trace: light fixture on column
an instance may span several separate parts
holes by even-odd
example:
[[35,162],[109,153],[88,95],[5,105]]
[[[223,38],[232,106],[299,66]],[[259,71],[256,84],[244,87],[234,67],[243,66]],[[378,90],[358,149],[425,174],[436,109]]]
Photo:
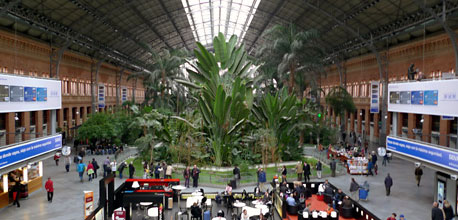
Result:
[[6,174],[4,175],[3,176],[3,192],[8,192],[8,175]]
[[43,165],[42,161],[39,161],[38,165],[39,169],[39,176],[42,177],[43,175]]
[[386,114],[384,118],[387,119],[388,117]]
[[23,170],[23,180],[24,182],[28,182],[28,169],[26,166]]
[[18,114],[16,113],[15,112],[15,117],[14,118],[16,121],[19,120]]
[[78,113],[80,112],[76,111],[76,115],[80,114]]
[[364,113],[360,112],[360,116],[364,115],[362,114]]

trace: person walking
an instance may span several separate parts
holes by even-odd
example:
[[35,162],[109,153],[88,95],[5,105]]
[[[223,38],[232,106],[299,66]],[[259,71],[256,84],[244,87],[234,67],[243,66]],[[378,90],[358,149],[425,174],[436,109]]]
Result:
[[335,159],[333,159],[330,164],[331,174],[332,177],[335,177],[336,175],[336,163]]
[[190,168],[191,167],[187,166],[183,173],[183,176],[185,180],[185,187],[189,188],[189,181],[191,174]]
[[59,162],[60,157],[59,153],[56,152],[54,156],[54,159],[55,161],[57,167]]
[[70,171],[71,161],[70,157],[66,156],[68,157],[65,157],[65,166],[66,172],[69,172]]
[[302,177],[303,169],[302,163],[299,161],[298,163],[297,161],[296,167],[297,181],[302,181]]
[[86,166],[83,162],[83,160],[80,160],[78,165],[77,166],[77,171],[79,174],[81,184],[82,183],[83,183],[84,180],[83,179],[84,172],[86,171]]
[[396,220],[396,215],[397,217],[396,213],[392,213],[390,217],[387,218],[387,220]]
[[89,179],[87,180],[92,181],[93,176],[94,172],[94,168],[91,162],[88,162],[87,169],[87,174],[89,178]]
[[311,169],[310,165],[309,165],[306,160],[304,163],[303,169],[304,175],[304,180],[305,182],[309,182],[310,180]]
[[286,181],[287,177],[287,169],[285,165],[283,165],[281,172],[282,178],[282,182],[287,182],[287,179]]
[[117,165],[117,164],[116,160],[113,160],[110,164],[112,175],[113,173],[114,177],[116,177]]
[[92,178],[94,179],[98,177],[97,172],[98,169],[100,168],[96,160],[95,159],[94,157],[92,160],[92,164],[94,169],[94,173]]
[[133,164],[133,161],[131,161],[129,165],[129,178],[132,179],[135,172],[135,168]]
[[241,177],[240,172],[240,170],[236,164],[233,170],[234,179],[236,182],[236,186],[238,186],[240,182]]
[[320,160],[319,159],[316,165],[316,171],[318,179],[321,179],[322,171],[322,164]]
[[259,174],[259,187],[261,191],[264,191],[264,185],[266,181],[266,174],[261,167]]
[[351,180],[351,183],[349,191],[351,192],[351,196],[353,200],[359,200],[358,189],[359,191],[359,185],[353,177]]
[[423,175],[423,171],[421,167],[419,165],[415,170],[415,172],[414,172],[416,180],[417,186],[418,187],[420,186],[421,176]]
[[106,177],[107,176],[109,172],[108,171],[108,167],[109,167],[111,162],[108,156],[107,157],[105,161],[104,160],[103,168],[104,174],[103,172],[103,177]]
[[385,153],[385,155],[383,157],[382,165],[385,166],[386,166],[388,159],[388,153]]
[[259,187],[259,176],[261,168],[259,167],[256,172],[257,182],[257,187]]
[[166,166],[166,171],[165,178],[167,179],[171,179],[172,177],[173,170],[174,170],[171,164]]
[[443,210],[445,214],[445,220],[451,220],[453,219],[455,215],[454,214],[453,208],[450,203],[446,200],[444,200],[444,206]]
[[14,202],[13,201],[13,206],[16,205],[17,205],[17,209],[18,208],[20,207],[20,203],[19,202],[21,189],[20,185],[20,181],[16,180],[14,185],[12,189],[13,194],[13,198]]
[[445,215],[443,211],[444,210],[442,210],[438,207],[438,203],[434,201],[431,213],[431,219],[434,220],[444,220],[444,215]]
[[194,167],[192,171],[193,185],[193,187],[196,187],[194,188],[198,187],[198,182],[200,171],[197,167],[197,165],[194,165]]
[[122,162],[118,169],[119,171],[119,178],[122,179],[123,171],[127,166],[125,162]]
[[161,167],[160,163],[158,163],[155,168],[154,171],[155,179],[160,179],[160,172],[162,171],[162,167]]
[[47,192],[47,198],[48,202],[52,202],[54,189],[53,186],[53,180],[52,182],[51,177],[48,177],[48,179],[46,183],[45,184],[45,188]]
[[372,173],[373,166],[373,164],[370,158],[367,165],[367,171],[368,171],[366,175],[367,176],[371,175],[372,177],[373,175],[373,171]]
[[390,191],[393,184],[393,182],[392,177],[391,179],[389,172],[386,177],[384,182],[386,190],[386,196],[389,196],[390,195]]

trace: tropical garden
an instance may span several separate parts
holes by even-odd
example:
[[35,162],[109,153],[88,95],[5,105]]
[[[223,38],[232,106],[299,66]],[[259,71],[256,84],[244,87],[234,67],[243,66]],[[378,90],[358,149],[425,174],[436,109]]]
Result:
[[192,52],[181,49],[165,49],[159,53],[151,52],[150,63],[147,70],[130,75],[128,79],[141,78],[147,91],[145,101],[138,105],[130,104],[113,114],[99,113],[94,114],[78,130],[78,139],[87,141],[91,144],[102,142],[135,145],[141,154],[139,160],[151,162],[164,161],[173,163],[224,166],[262,164],[303,159],[303,144],[326,144],[337,142],[338,132],[321,116],[326,114],[319,101],[324,97],[328,104],[339,109],[338,115],[354,109],[353,101],[344,87],[338,87],[326,96],[320,87],[321,77],[325,76],[324,52],[316,45],[319,35],[315,30],[300,31],[293,24],[286,26],[275,26],[263,34],[265,44],[252,55],[248,54],[244,44],[238,42],[238,37],[234,35],[228,39],[221,33],[214,38],[212,48],[197,42],[197,48]]

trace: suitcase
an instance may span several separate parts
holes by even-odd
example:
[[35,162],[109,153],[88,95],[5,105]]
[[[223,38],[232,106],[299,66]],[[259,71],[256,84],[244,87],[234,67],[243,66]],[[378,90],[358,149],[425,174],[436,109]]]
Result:
[[203,220],[211,220],[211,216],[210,211],[205,211],[204,213]]
[[173,209],[173,197],[169,197],[168,200],[168,209],[171,210]]

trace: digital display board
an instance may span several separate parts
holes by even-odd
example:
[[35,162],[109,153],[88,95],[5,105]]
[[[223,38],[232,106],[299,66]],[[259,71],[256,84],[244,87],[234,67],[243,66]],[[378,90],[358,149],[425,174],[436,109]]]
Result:
[[[388,104],[388,111],[393,112],[397,112],[443,116],[458,117],[458,79],[449,79],[445,80],[420,81],[400,83],[390,83],[388,86],[388,94],[390,94]],[[396,95],[399,91],[399,103]]]
[[61,87],[61,81],[50,79],[44,79],[0,73],[0,113],[11,112],[17,112],[34,111],[45,110],[60,109],[62,104]]

